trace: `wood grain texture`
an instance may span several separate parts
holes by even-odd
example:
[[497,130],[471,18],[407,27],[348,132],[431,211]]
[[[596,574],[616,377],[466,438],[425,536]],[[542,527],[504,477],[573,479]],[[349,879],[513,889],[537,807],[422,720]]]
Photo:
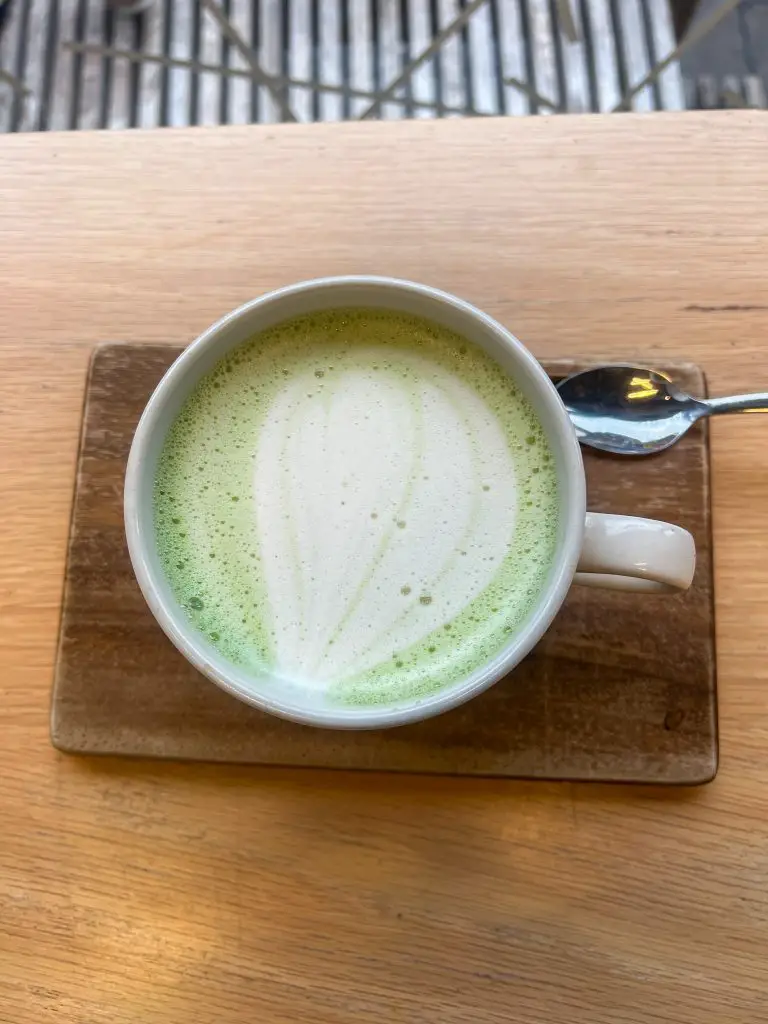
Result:
[[768,554],[764,546],[768,483],[768,422],[760,416],[721,418],[711,425],[721,763],[716,782],[697,791],[183,765],[64,757],[49,746],[48,713],[85,373],[92,346],[104,339],[184,344],[226,310],[268,288],[318,274],[377,271],[427,281],[465,296],[510,326],[540,357],[574,355],[688,359],[703,366],[715,395],[764,387],[768,381],[768,206],[765,202],[768,123],[761,112],[732,112],[111,133],[29,134],[4,138],[0,152],[0,425],[0,690],[0,1018],[18,1024],[233,1024],[434,1022],[590,1024],[763,1024],[768,983]]
[[[404,728],[366,732],[318,730],[282,721],[248,707],[211,685],[174,649],[152,617],[135,580],[127,551],[122,520],[122,485],[133,432],[147,399],[181,348],[168,346],[109,344],[97,348],[89,368],[52,704],[52,739],[58,748],[71,753],[128,755],[263,764],[556,779],[692,784],[710,781],[717,768],[717,743],[708,451],[703,423],[660,457],[631,462],[584,451],[590,509],[650,515],[685,526],[697,541],[697,568],[693,587],[684,595],[652,597],[573,587],[555,623],[533,653],[504,681],[452,713]],[[704,383],[698,367],[659,365],[688,393],[703,394]],[[554,379],[586,367],[571,360],[548,360],[545,365]]]

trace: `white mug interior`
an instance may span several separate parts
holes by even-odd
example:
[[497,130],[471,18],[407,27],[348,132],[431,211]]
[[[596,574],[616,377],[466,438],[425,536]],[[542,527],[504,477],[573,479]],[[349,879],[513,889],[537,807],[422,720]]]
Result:
[[[510,672],[540,639],[560,607],[574,576],[583,536],[586,504],[584,475],[579,446],[565,409],[545,372],[528,350],[505,328],[469,303],[430,287],[394,279],[368,276],[316,279],[271,292],[234,310],[209,328],[178,357],[153,393],[137,427],[129,456],[125,484],[125,523],[129,552],[138,583],[158,623],[182,654],[202,673],[232,695],[269,713],[308,724],[336,728],[382,728],[406,723],[441,713],[470,699]],[[256,674],[228,661],[191,623],[168,583],[157,550],[154,525],[153,492],[157,465],[168,430],[197,382],[229,351],[258,332],[293,317],[322,310],[357,306],[390,309],[426,318],[460,334],[484,349],[508,372],[531,403],[547,436],[556,466],[559,497],[559,516],[556,552],[537,601],[510,641],[484,664],[463,679],[427,696],[364,707],[331,705],[315,692],[287,698],[278,678],[268,673]]]

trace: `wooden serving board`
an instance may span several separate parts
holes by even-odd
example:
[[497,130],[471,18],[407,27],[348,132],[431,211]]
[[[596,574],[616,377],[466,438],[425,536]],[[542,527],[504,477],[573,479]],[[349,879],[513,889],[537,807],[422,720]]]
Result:
[[[695,581],[688,593],[676,596],[635,595],[573,587],[556,621],[537,648],[509,677],[463,707],[424,722],[379,732],[336,732],[305,727],[273,718],[235,700],[197,673],[167,640],[149,612],[133,576],[124,539],[121,495],[125,465],[135,425],[153,388],[180,350],[174,346],[107,345],[93,353],[87,385],[52,703],[51,733],[54,746],[69,753],[122,755],[263,764],[558,779],[693,784],[709,781],[717,770],[717,724],[707,428],[698,425],[679,445],[656,457],[631,460],[585,452],[590,509],[665,518],[689,529],[696,539],[698,558]],[[686,390],[705,395],[704,374],[691,364],[661,366]],[[562,360],[545,364],[554,378],[589,364]]]

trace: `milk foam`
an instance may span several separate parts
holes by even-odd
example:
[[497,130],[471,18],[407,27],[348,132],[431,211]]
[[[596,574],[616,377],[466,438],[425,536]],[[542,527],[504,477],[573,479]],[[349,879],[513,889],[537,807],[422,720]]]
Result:
[[227,657],[254,670],[276,673],[288,687],[309,688],[335,703],[377,703],[434,691],[473,670],[504,644],[534,604],[552,561],[557,529],[557,488],[551,453],[534,413],[512,381],[490,357],[455,334],[420,319],[375,310],[347,310],[299,318],[260,334],[225,358],[194,390],[169,432],[159,465],[154,498],[158,548],[171,585],[190,618]]

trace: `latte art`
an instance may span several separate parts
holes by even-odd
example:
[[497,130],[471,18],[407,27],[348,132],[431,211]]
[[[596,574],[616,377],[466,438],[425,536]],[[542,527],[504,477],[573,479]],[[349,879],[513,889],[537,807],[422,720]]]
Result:
[[255,513],[269,606],[273,613],[276,665],[283,672],[310,685],[323,685],[369,670],[451,622],[490,583],[504,556],[513,532],[517,502],[514,466],[498,421],[474,391],[437,366],[404,352],[394,368],[387,366],[387,349],[372,348],[367,355],[372,365],[341,368],[318,385],[310,370],[294,376],[270,406],[259,436],[254,477]]
[[156,476],[155,516],[159,554],[173,590],[192,621],[227,658],[257,673],[270,672],[287,689],[311,690],[330,703],[388,703],[435,691],[466,675],[503,647],[536,602],[553,559],[557,527],[557,488],[551,453],[534,413],[513,382],[488,355],[452,332],[417,318],[376,310],[338,310],[296,319],[262,333],[233,351],[195,388],[168,434]]

